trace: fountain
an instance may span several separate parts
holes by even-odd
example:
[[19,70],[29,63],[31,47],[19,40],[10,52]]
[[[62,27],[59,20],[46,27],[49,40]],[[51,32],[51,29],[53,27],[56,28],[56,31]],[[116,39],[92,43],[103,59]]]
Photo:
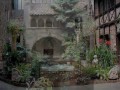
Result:
[[48,61],[47,64],[43,64],[41,67],[41,72],[42,70],[41,75],[48,78],[52,81],[53,81],[54,86],[59,86],[70,85],[71,81],[74,81],[71,79],[74,79],[75,75],[74,71],[75,73],[75,67],[74,66],[69,63],[71,62],[67,62],[69,61],[62,63],[64,62],[60,63],[62,62],[56,62]]
[[59,71],[74,71],[74,66],[66,64],[58,64],[56,65],[49,66],[45,65],[47,66],[43,66],[40,68],[44,71],[56,71],[54,72]]

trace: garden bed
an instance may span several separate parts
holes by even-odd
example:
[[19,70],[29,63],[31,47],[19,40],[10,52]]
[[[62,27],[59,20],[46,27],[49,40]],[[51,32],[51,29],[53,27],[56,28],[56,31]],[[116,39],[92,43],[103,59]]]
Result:
[[42,72],[41,76],[49,78],[51,82],[52,81],[53,82],[53,86],[58,87],[56,86],[70,85],[75,85],[76,83],[77,76],[75,75],[74,71],[69,71],[71,72],[65,71],[60,71],[54,72],[42,71]]
[[[57,82],[57,81],[53,83],[55,83],[57,84],[53,87],[63,86],[67,86],[78,85],[76,83],[76,79],[72,79],[70,80],[61,82]],[[3,76],[0,76],[0,80],[6,83],[19,87],[27,87],[26,83],[20,83],[12,81],[9,79],[3,78]],[[113,83],[120,82],[120,79],[116,80],[109,80],[105,81],[107,80],[101,80],[98,79],[94,80],[90,80],[87,85],[91,84],[100,84],[109,83]],[[87,84],[80,84],[82,85],[86,85]]]
[[26,83],[21,83],[13,81],[10,79],[5,78],[2,76],[0,76],[0,80],[4,82],[15,86],[22,87],[27,87]]

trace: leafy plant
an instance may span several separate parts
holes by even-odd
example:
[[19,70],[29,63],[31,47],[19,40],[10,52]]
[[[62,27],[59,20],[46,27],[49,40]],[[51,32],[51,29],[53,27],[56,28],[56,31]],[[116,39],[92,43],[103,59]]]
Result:
[[86,49],[85,45],[82,45],[82,43],[75,44],[77,43],[74,41],[70,41],[68,42],[67,42],[65,51],[63,55],[63,58],[69,60],[74,59],[72,60],[78,61],[83,60],[85,58],[86,54]]
[[18,33],[19,35],[22,30],[23,32],[23,30],[19,25],[18,21],[12,20],[11,20],[8,25],[8,33],[12,34],[11,35],[12,41],[12,51],[16,51],[16,45],[17,43],[16,42]]
[[41,65],[43,61],[43,56],[41,54],[37,53],[33,53],[32,58],[31,67],[32,65],[32,71],[31,72],[32,76],[34,76],[37,80],[40,76],[40,73]]
[[83,75],[92,79],[96,79],[97,77],[96,67],[90,66],[82,68],[82,73]]
[[41,87],[52,87],[53,84],[48,78],[42,77],[38,79],[37,80],[34,85],[34,87],[40,88]]
[[16,67],[18,65],[23,62],[25,62],[26,54],[27,54],[27,50],[23,47],[21,47],[21,50],[19,45],[19,49],[17,45],[17,50],[16,51],[12,51],[11,49],[11,45],[10,42],[7,42],[4,47],[3,56],[3,57],[5,61],[4,70],[4,74],[6,74],[6,76],[11,76],[12,70],[12,68]]
[[21,63],[21,64],[16,67],[16,68],[20,73],[21,76],[19,80],[21,82],[26,82],[26,79],[30,77],[31,75],[31,67],[30,66],[32,65],[28,64],[25,64]]
[[94,49],[89,51],[88,56],[88,60],[91,64],[93,59],[94,59],[94,55],[97,55],[98,57],[98,62],[101,67],[106,68],[114,65],[114,64],[116,57],[113,51],[111,50],[110,49],[110,48],[103,44],[97,48]]
[[108,80],[108,72],[109,72],[111,68],[110,67],[104,68],[98,67],[96,70],[98,78],[99,76],[100,78],[100,79],[104,80]]

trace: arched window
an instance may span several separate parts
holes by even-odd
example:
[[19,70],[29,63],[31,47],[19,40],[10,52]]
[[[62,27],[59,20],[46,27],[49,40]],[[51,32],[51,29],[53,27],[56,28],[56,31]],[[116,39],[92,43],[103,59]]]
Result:
[[37,23],[35,18],[32,18],[31,21],[31,27],[37,27]]
[[52,20],[51,19],[47,19],[46,22],[46,27],[52,27]]
[[60,26],[60,22],[55,20],[53,20],[53,27],[59,27]]
[[44,27],[44,20],[43,19],[39,19],[38,22],[38,27]]

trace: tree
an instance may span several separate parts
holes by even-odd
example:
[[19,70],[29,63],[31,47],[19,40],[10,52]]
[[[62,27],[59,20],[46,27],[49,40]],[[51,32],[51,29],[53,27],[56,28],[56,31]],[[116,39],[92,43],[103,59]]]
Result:
[[80,1],[78,0],[55,0],[55,3],[50,7],[53,8],[56,13],[57,13],[56,18],[56,20],[61,22],[64,26],[64,28],[66,28],[73,29],[75,26],[75,21],[74,21],[77,14],[80,13],[80,9],[75,8],[75,5]]
[[11,20],[8,25],[8,33],[12,34],[11,35],[12,43],[12,51],[16,51],[16,42],[18,34],[20,34],[21,31],[23,31],[22,27],[21,29],[18,22],[14,20]]
[[[56,20],[61,22],[63,24],[64,28],[68,30],[72,30],[72,32],[76,33],[73,35],[69,34],[71,35],[66,37],[72,37],[72,40],[71,38],[67,38],[67,43],[65,53],[63,56],[66,57],[72,57],[78,60],[79,59],[80,61],[80,54],[84,52],[85,54],[85,50],[87,45],[85,45],[87,40],[86,39],[85,37],[90,35],[93,30],[94,25],[95,27],[94,21],[85,8],[81,8],[77,6],[79,2],[80,3],[87,5],[85,4],[87,3],[81,2],[79,1],[81,0],[56,0],[54,4],[50,7],[52,7],[56,13]],[[78,20],[75,20],[76,19]]]

